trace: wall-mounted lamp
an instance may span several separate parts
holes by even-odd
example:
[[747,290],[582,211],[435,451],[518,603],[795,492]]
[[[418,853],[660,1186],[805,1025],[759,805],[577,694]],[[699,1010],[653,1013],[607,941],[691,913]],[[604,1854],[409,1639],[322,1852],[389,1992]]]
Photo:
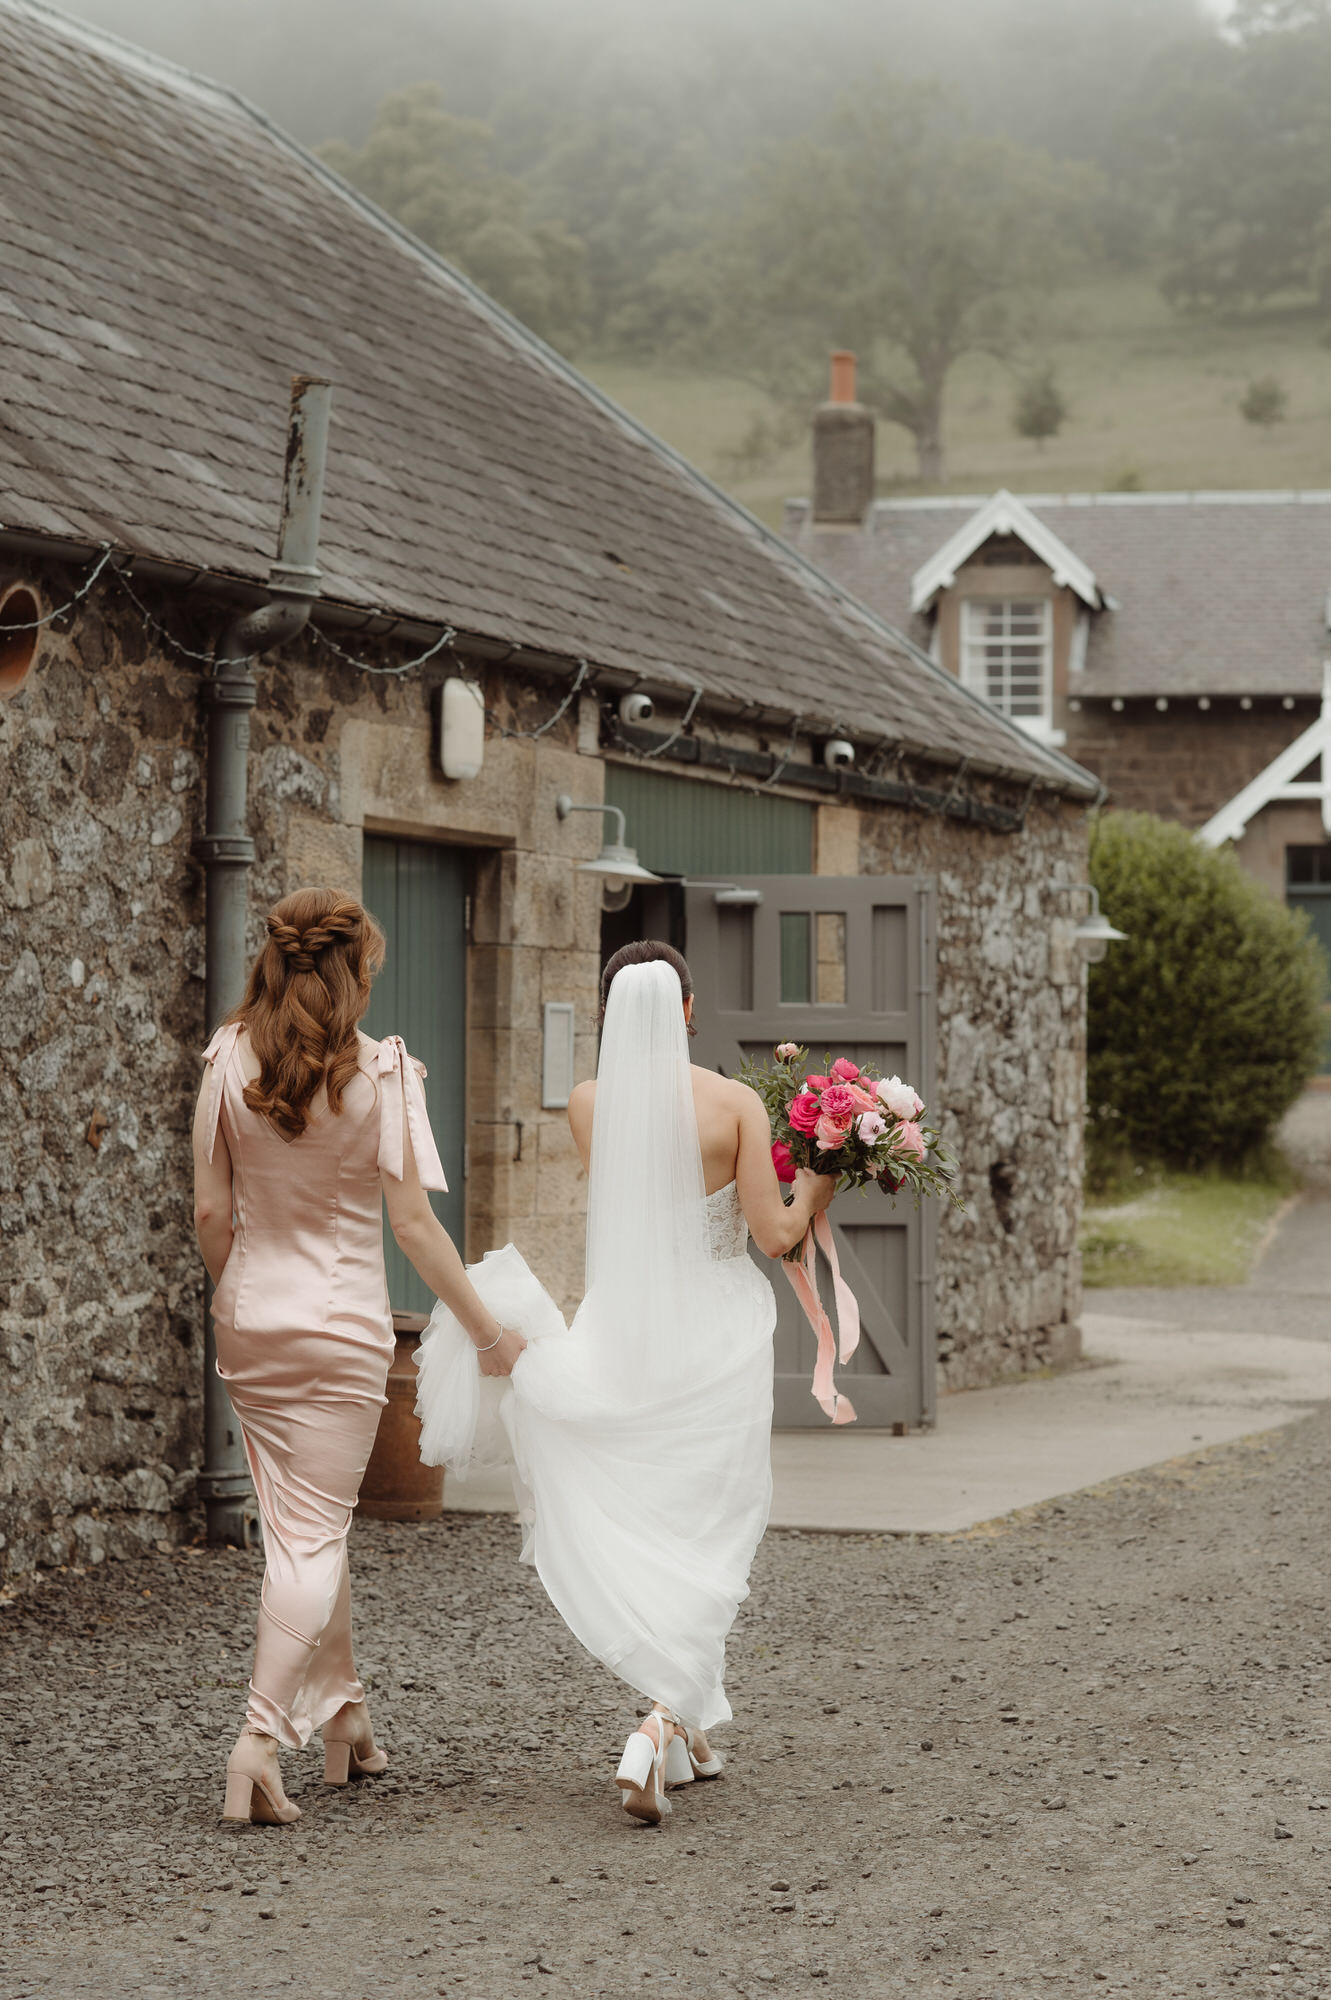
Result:
[[1074,929],[1073,938],[1088,963],[1097,963],[1103,960],[1111,942],[1126,940],[1128,934],[1114,928],[1100,910],[1098,890],[1093,884],[1055,882],[1051,885],[1057,889],[1087,893],[1090,898],[1090,909]]
[[635,883],[659,883],[663,878],[642,867],[638,861],[636,851],[626,844],[626,826],[624,810],[612,805],[577,804],[567,795],[561,794],[556,801],[557,816],[562,820],[577,811],[589,811],[613,815],[617,823],[615,840],[603,840],[601,852],[594,861],[579,864],[579,871],[599,875],[602,879],[602,909],[608,912],[617,912],[627,907]]

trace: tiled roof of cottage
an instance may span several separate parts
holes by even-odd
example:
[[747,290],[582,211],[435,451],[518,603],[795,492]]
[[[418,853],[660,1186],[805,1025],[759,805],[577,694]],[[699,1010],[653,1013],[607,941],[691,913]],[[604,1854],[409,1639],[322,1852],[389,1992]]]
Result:
[[494,640],[817,721],[1081,794],[1095,782],[993,715],[650,436],[460,277],[236,96],[28,0],[0,0],[0,525],[86,545],[106,542],[176,564],[263,581],[274,549],[289,376],[297,371],[328,375],[335,385],[321,556],[327,598]]
[[[1022,500],[1090,569],[1111,607],[1092,616],[1085,671],[1074,691],[1088,697],[1223,694],[1320,696],[1327,645],[1326,606],[1331,580],[1331,492],[1021,495]],[[876,502],[861,528],[813,527],[805,501],[788,503],[785,529],[792,542],[884,617],[927,644],[927,620],[911,616],[911,578],[987,500],[974,497]]]

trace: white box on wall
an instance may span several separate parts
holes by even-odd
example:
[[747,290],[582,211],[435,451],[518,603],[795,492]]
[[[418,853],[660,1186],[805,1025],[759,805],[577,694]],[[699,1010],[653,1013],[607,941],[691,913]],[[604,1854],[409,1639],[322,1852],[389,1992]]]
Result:
[[567,1106],[574,1081],[574,1008],[572,1003],[547,1002],[544,1006],[543,1033],[542,1108],[563,1108]]

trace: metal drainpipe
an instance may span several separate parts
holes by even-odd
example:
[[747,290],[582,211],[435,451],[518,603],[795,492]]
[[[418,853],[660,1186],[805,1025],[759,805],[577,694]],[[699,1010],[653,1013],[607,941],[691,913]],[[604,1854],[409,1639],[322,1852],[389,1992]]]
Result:
[[[306,625],[321,582],[317,561],[331,391],[328,381],[300,375],[293,377],[277,558],[269,571],[270,601],[231,624],[222,637],[204,696],[208,704],[206,828],[192,850],[204,863],[206,883],[206,1016],[210,1033],[241,999],[245,985],[248,872],[254,859],[254,843],[247,832],[247,769],[251,712],[259,691],[251,667],[255,658],[296,635]],[[257,1509],[237,1421],[217,1366],[211,1311],[212,1287],[208,1282],[205,1296],[204,1461],[197,1488],[206,1508],[208,1543],[248,1545],[258,1541]]]

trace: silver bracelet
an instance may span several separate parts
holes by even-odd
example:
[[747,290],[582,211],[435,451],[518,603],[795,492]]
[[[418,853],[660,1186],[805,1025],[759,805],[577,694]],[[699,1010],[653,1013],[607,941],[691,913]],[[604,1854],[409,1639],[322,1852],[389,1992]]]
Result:
[[501,1327],[500,1332],[496,1339],[485,1346],[476,1348],[476,1353],[481,1354],[492,1350],[510,1329]]

